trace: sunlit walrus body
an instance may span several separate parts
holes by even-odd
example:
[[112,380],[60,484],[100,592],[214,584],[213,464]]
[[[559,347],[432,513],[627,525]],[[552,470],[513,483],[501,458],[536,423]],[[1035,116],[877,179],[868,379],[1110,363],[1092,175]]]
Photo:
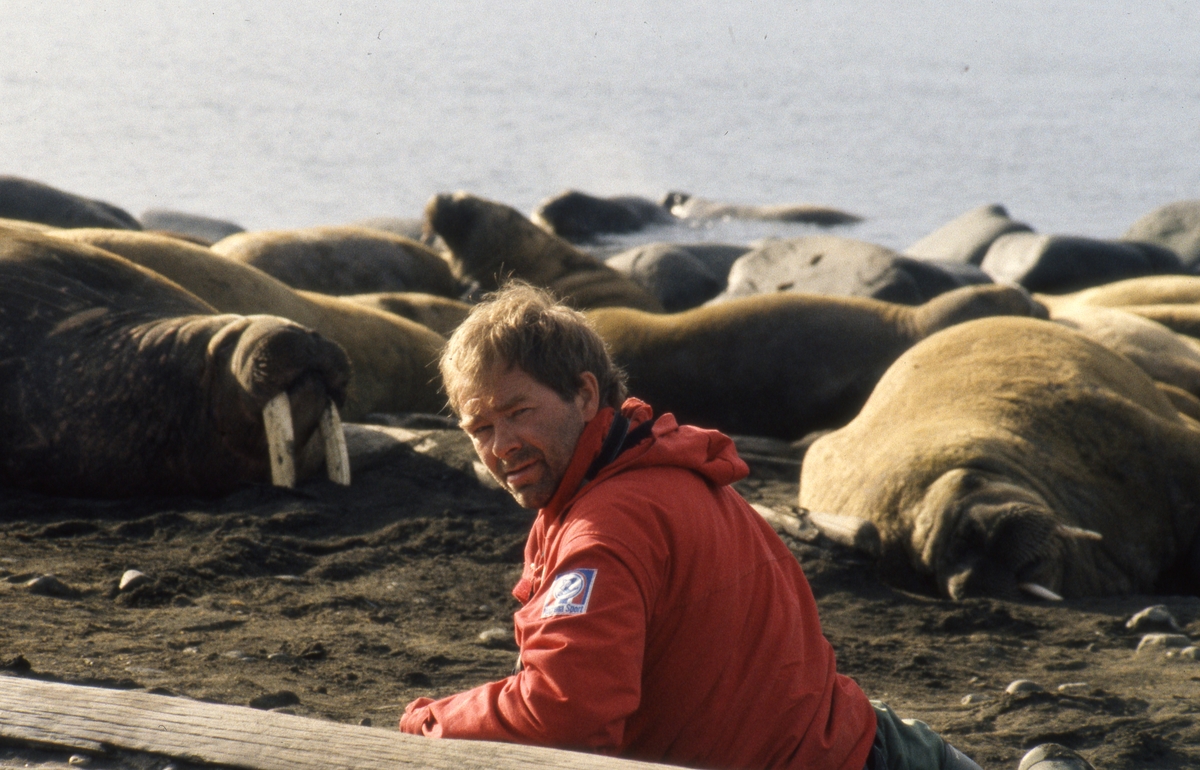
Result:
[[0,229],[0,480],[1,485],[63,495],[117,497],[156,494],[222,494],[244,483],[296,480],[295,455],[282,440],[281,477],[269,459],[263,409],[273,402],[276,410],[265,419],[290,435],[292,446],[302,449],[336,421],[336,405],[342,403],[350,371],[342,348],[305,328],[279,317],[222,315],[169,280],[98,249],[18,229]]
[[607,343],[616,362],[628,372],[631,393],[645,399],[659,411],[672,411],[681,421],[734,433],[796,439],[811,431],[843,425],[854,416],[888,366],[913,343],[945,327],[971,319],[995,315],[1045,315],[1045,310],[1018,287],[981,285],[959,288],[915,307],[862,298],[822,296],[788,292],[742,298],[666,316],[621,309],[599,309],[588,312],[590,320]]
[[990,318],[949,328],[915,345],[888,369],[858,416],[849,425],[817,440],[807,452],[801,475],[799,503],[806,508],[860,517],[874,522],[882,535],[885,571],[896,577],[915,573],[955,599],[979,594],[1014,598],[1024,591],[1047,598],[1131,593],[1198,585],[1196,534],[1200,524],[1200,425],[1180,414],[1145,373],[1126,358],[1062,325],[1020,318]]

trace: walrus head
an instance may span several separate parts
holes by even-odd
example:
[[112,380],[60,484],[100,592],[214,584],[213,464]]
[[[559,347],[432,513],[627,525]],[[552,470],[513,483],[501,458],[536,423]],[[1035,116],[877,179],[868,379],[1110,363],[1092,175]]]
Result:
[[1099,534],[1060,522],[1045,500],[1033,491],[991,472],[958,468],[943,475],[929,489],[918,512],[912,536],[914,549],[923,568],[931,570],[942,593],[955,600],[982,595],[1013,600],[1025,596],[1058,601],[1070,581],[1067,572],[1074,554],[1074,540],[1100,540]]
[[324,439],[325,459],[331,478],[348,484],[349,478],[337,407],[343,404],[350,375],[349,360],[340,346],[295,323],[273,316],[238,317],[219,330],[209,342],[207,375],[211,380],[210,407],[216,426],[230,450],[244,457],[250,467],[260,467],[267,462],[268,454],[272,480],[278,485],[291,486],[297,478],[297,450],[306,447],[318,431]]

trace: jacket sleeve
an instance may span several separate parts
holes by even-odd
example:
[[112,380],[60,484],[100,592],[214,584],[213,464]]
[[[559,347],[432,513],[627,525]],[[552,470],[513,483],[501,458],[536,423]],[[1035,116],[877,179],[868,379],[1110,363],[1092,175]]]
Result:
[[[516,613],[517,638],[521,645],[522,669],[514,675],[438,701],[419,699],[408,706],[400,724],[401,731],[433,737],[481,739],[594,750],[617,750],[624,739],[625,720],[639,706],[647,624],[652,606],[652,578],[640,559],[620,543],[601,543],[586,534],[565,547],[559,562],[550,567],[530,601]],[[571,580],[591,574],[588,595],[569,597],[573,608],[563,610],[561,596],[574,590]],[[568,576],[561,585],[557,603],[552,588],[561,576]]]

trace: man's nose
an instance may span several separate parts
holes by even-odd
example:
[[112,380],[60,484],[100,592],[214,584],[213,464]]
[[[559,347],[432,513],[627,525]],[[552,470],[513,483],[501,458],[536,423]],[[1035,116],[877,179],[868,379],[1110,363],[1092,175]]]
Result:
[[520,448],[522,443],[514,430],[510,427],[502,423],[498,423],[494,426],[493,433],[492,452],[498,458],[503,459]]

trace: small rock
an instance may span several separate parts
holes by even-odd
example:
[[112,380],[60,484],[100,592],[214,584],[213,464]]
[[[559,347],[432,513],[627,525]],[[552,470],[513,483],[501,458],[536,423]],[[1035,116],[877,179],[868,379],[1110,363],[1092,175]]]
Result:
[[982,693],[972,693],[963,697],[961,700],[962,705],[974,705],[992,700],[992,696]]
[[1200,649],[1195,646],[1189,646],[1179,650],[1179,656],[1181,659],[1192,660],[1200,660]]
[[1146,608],[1133,615],[1126,623],[1126,628],[1134,631],[1143,632],[1154,630],[1166,630],[1178,633],[1181,629],[1177,621],[1165,605],[1155,605]]
[[314,642],[307,647],[300,653],[300,657],[306,660],[323,660],[327,658],[328,652],[321,642]]
[[253,656],[239,650],[233,650],[222,653],[222,657],[233,659],[239,661],[250,661],[255,660]]
[[294,661],[293,656],[282,652],[276,652],[268,655],[267,660],[272,662],[281,663],[290,663]]
[[1158,653],[1174,648],[1185,648],[1191,645],[1191,641],[1189,637],[1183,634],[1157,633],[1143,635],[1137,647],[1136,654],[1149,653]]
[[501,649],[514,646],[513,635],[513,630],[497,626],[486,629],[479,634],[477,638],[479,643],[485,647]]
[[1073,682],[1061,684],[1056,688],[1058,692],[1068,695],[1080,695],[1085,693],[1089,686],[1089,683],[1085,682]]
[[1044,692],[1045,688],[1039,684],[1030,680],[1020,679],[1012,682],[1006,687],[1005,692],[1010,695],[1027,694],[1037,692]]
[[122,575],[120,579],[118,589],[121,591],[131,590],[152,580],[143,573],[134,569],[128,569]]
[[253,708],[265,710],[276,710],[301,703],[299,697],[293,692],[289,690],[282,690],[277,692],[260,695],[251,700],[248,705]]
[[281,582],[290,583],[300,583],[305,582],[304,579],[298,576],[290,574],[281,574],[275,576],[275,579]]
[[27,581],[24,585],[31,593],[62,598],[71,598],[78,595],[78,591],[65,583],[53,575],[44,575]]
[[0,668],[20,673],[28,672],[32,670],[31,663],[21,654],[19,654],[0,665]]
[[91,758],[87,756],[78,754],[72,754],[68,760],[68,764],[75,766],[85,766],[91,763]]
[[365,717],[359,720],[359,725],[368,727],[372,726],[373,722],[370,717]]

